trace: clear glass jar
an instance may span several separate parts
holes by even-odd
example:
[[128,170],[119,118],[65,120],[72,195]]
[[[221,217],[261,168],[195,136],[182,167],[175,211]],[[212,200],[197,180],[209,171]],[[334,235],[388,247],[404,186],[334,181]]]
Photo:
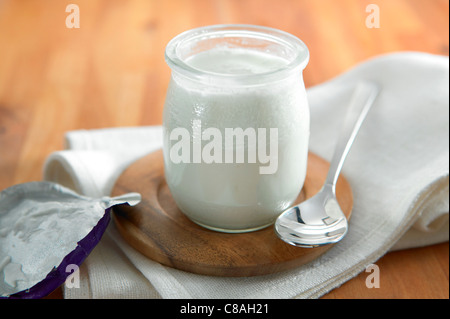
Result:
[[293,35],[271,28],[248,25],[216,25],[186,31],[170,41],[166,49],[166,60],[172,71],[163,113],[164,159],[166,180],[176,203],[182,212],[195,222],[210,229],[226,232],[245,232],[263,228],[273,223],[277,216],[295,200],[302,188],[306,174],[309,132],[309,111],[302,73],[309,60],[309,53],[305,44]]

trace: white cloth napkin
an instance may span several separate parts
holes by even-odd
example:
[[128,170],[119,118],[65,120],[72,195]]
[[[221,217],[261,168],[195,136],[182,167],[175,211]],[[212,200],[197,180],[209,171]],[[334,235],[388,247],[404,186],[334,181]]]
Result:
[[[357,66],[336,78],[307,90],[311,111],[311,151],[329,160],[353,90],[359,80],[375,80],[381,85],[382,91],[363,125],[344,166],[343,173],[351,184],[354,195],[354,208],[348,234],[344,239],[315,261],[292,270],[270,275],[241,278],[226,278],[197,275],[166,267],[146,258],[125,243],[112,223],[101,241],[81,267],[81,288],[65,289],[65,298],[317,298],[353,277],[390,250],[421,246],[447,241],[449,237],[449,57],[411,52],[403,52],[376,57]],[[109,194],[117,177],[132,161],[162,146],[161,127],[133,127],[68,132],[66,137],[67,149],[50,155],[44,167],[44,179],[61,183],[83,194],[95,197]]]

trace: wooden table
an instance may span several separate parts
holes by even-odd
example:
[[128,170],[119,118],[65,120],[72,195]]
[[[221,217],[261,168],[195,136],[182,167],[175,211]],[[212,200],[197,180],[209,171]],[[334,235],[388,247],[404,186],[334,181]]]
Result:
[[[269,26],[285,30],[302,38],[311,50],[311,60],[303,76],[307,87],[318,84],[339,74],[359,62],[378,54],[401,50],[414,50],[447,55],[449,50],[449,0],[443,0],[291,0],[145,0],[139,1],[95,0],[32,0],[26,1],[0,0],[0,190],[15,184],[42,179],[41,172],[44,160],[51,152],[62,149],[64,132],[76,129],[89,129],[109,127],[161,124],[161,117],[170,71],[164,60],[164,47],[172,37],[185,30],[204,25],[226,23],[245,23]],[[428,247],[389,253],[376,263],[380,268],[380,288],[368,289],[365,284],[367,273],[363,273],[328,294],[323,298],[449,298],[449,247],[446,243]],[[379,28],[367,28],[366,20],[374,11],[365,12],[368,4],[376,4],[379,10]],[[77,21],[66,17],[76,12],[65,8],[72,3],[79,7],[80,28],[68,28]],[[61,298],[60,290],[49,297]],[[377,21],[369,19],[369,25]]]

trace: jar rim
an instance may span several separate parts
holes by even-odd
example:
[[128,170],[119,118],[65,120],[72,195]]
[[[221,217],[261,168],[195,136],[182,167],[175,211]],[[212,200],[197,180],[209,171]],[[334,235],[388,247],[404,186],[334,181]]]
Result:
[[[278,29],[262,26],[246,24],[220,24],[196,28],[185,31],[176,36],[167,44],[165,52],[165,59],[170,68],[190,78],[196,79],[200,81],[207,81],[210,83],[215,80],[232,83],[263,83],[284,78],[297,70],[303,70],[306,66],[309,60],[309,51],[305,43],[295,36],[287,32]],[[195,68],[184,61],[179,55],[179,47],[189,41],[198,41],[211,38],[228,37],[233,35],[238,36],[244,36],[271,40],[290,48],[295,51],[295,56],[289,60],[286,64],[276,69],[265,72],[252,74],[229,74],[210,72]]]

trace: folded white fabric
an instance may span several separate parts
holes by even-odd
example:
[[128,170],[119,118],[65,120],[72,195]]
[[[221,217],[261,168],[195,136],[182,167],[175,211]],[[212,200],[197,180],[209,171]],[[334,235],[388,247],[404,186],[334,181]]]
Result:
[[[416,247],[449,240],[449,62],[448,57],[438,56],[423,53],[405,52],[376,57],[357,66],[337,78],[307,90],[311,111],[311,151],[329,160],[353,90],[359,80],[373,80],[380,84],[382,91],[366,120],[348,157],[343,170],[352,187],[354,195],[354,209],[347,236],[318,259],[297,269],[271,275],[241,278],[226,278],[196,275],[163,266],[144,257],[124,242],[112,223],[99,244],[81,267],[81,288],[65,289],[65,298],[317,298],[361,272],[389,250]],[[66,137],[67,149],[50,155],[44,167],[44,179],[61,183],[89,196],[100,196],[109,194],[116,179],[125,168],[136,159],[162,146],[161,127],[137,127],[68,132]]]

